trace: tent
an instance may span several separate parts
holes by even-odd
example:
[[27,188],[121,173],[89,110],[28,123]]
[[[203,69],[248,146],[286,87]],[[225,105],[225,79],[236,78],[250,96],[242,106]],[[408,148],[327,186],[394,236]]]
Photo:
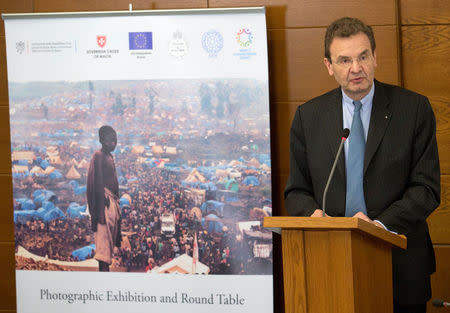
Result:
[[204,218],[202,218],[201,224],[204,229],[206,228],[209,233],[223,233],[224,228],[224,224],[222,223],[217,215],[213,214],[209,214]]
[[223,215],[224,203],[218,201],[212,200],[208,200],[201,205],[201,210],[203,214],[209,213],[209,212],[213,211],[220,215]]
[[87,169],[89,165],[89,163],[86,159],[82,159],[78,164],[77,167],[80,168]]
[[248,166],[252,166],[256,168],[257,168],[261,165],[259,161],[255,158],[252,158],[247,164]]
[[133,146],[132,151],[130,151],[134,154],[141,154],[145,151],[145,147],[140,145],[138,146]]
[[61,172],[57,170],[53,170],[55,171],[52,171],[52,173],[50,173],[49,177],[52,179],[58,179],[63,178],[63,176]]
[[19,198],[14,200],[19,203],[20,203],[21,210],[33,210],[37,207],[36,206],[32,200],[27,198]]
[[81,218],[86,217],[86,215],[82,215],[84,214],[81,214],[86,212],[86,205],[79,205],[79,204],[75,202],[71,202],[66,212],[67,216],[70,218]]
[[193,258],[186,254],[182,254],[184,255],[179,256],[168,262],[159,267],[154,268],[150,273],[160,273],[183,274],[208,274],[210,271],[209,267],[202,263],[197,261],[195,266],[193,266]]
[[13,151],[12,156],[12,161],[25,160],[29,161],[28,162],[28,163],[32,163],[35,158],[35,153],[32,151]]
[[13,173],[20,173],[27,174],[29,173],[29,169],[27,165],[13,165],[12,172]]
[[14,223],[19,224],[24,224],[28,221],[38,217],[37,212],[36,210],[21,210],[19,211],[15,210],[14,213]]
[[190,212],[192,213],[190,214],[194,214],[197,219],[200,220],[201,220],[202,216],[202,212],[201,212],[200,208],[196,207],[193,207]]
[[225,185],[226,190],[228,190],[232,191],[237,192],[239,191],[239,187],[238,184],[235,179],[231,179],[227,181]]
[[197,169],[193,169],[189,175],[185,180],[187,182],[206,182],[206,181],[205,177],[201,174],[200,173]]
[[74,194],[76,195],[80,195],[84,193],[86,193],[86,187],[84,184],[83,186],[79,186],[74,188]]
[[45,171],[40,167],[39,166],[35,166],[31,169],[30,173],[34,175],[44,175]]
[[53,220],[58,219],[60,218],[65,219],[65,215],[64,214],[58,207],[54,207],[54,208],[45,213],[43,218],[44,222],[49,222]]
[[77,170],[75,169],[75,165],[72,165],[68,172],[67,171],[66,178],[69,179],[79,179],[81,176]]
[[56,194],[53,192],[48,190],[42,189],[38,189],[33,192],[33,196],[34,202],[37,206],[41,206],[44,201],[52,201],[52,202],[57,200]]
[[91,244],[91,245],[86,246],[73,251],[71,255],[79,261],[83,261],[87,259],[88,258],[93,256],[95,251],[95,244]]
[[157,154],[162,154],[164,152],[162,146],[158,145],[154,145],[153,147],[152,145],[152,153]]
[[40,165],[44,170],[51,164],[46,160],[42,160],[40,164]]
[[167,154],[175,155],[177,154],[177,150],[176,147],[172,147],[166,146],[164,147]]
[[254,176],[248,176],[243,180],[243,184],[246,185],[259,186],[260,184],[258,179]]

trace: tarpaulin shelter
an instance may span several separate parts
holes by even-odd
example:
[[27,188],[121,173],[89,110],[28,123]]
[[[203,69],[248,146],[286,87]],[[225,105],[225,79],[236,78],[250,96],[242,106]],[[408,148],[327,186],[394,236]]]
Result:
[[65,219],[65,215],[64,214],[58,207],[54,207],[54,208],[50,210],[46,213],[45,214],[43,218],[44,222],[49,222],[53,220],[58,219],[60,218]]
[[236,192],[240,191],[239,190],[239,186],[236,180],[234,179],[229,179],[225,184],[225,189],[228,190]]
[[71,202],[66,212],[67,216],[70,218],[79,218],[86,217],[86,215],[82,215],[84,214],[81,214],[86,212],[86,205],[79,205],[79,204],[75,202]]
[[56,201],[57,199],[57,197],[55,193],[49,190],[42,189],[38,189],[33,192],[33,196],[34,202],[37,206],[41,206],[44,201]]
[[202,219],[201,223],[203,228],[206,228],[209,233],[223,233],[224,228],[224,224],[222,223],[217,215],[213,214],[210,214],[203,218]]
[[20,203],[20,206],[21,210],[33,210],[37,207],[36,206],[32,200],[27,198],[18,198],[14,200],[18,203]]
[[79,186],[74,188],[74,190],[73,190],[75,195],[80,195],[84,193],[86,193],[86,185],[82,185],[84,186]]
[[207,214],[212,211],[219,215],[223,215],[224,203],[218,201],[212,200],[208,200],[202,204],[200,208],[203,214]]
[[53,172],[49,174],[49,177],[52,179],[59,179],[63,178],[63,174],[57,170],[53,170],[55,171],[51,171]]
[[96,248],[95,244],[91,244],[91,245],[86,246],[73,251],[71,255],[73,255],[71,256],[79,261],[83,261],[89,258],[93,257]]
[[245,178],[242,183],[245,185],[259,186],[260,184],[259,180],[254,176],[249,176],[245,177]]

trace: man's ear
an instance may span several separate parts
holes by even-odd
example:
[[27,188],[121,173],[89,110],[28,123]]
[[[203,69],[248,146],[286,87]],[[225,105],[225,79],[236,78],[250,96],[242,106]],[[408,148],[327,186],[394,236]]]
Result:
[[329,59],[325,57],[324,59],[324,63],[327,69],[330,76],[333,76],[334,75],[334,71],[333,70],[332,65]]

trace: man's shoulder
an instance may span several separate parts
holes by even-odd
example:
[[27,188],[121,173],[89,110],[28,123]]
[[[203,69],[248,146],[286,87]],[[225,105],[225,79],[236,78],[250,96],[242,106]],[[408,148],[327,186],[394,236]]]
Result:
[[338,87],[312,99],[299,106],[298,109],[306,113],[313,112],[320,112],[327,109],[331,105],[335,105],[337,102],[342,101],[341,89]]
[[423,99],[427,98],[423,95],[411,90],[395,85],[393,85],[381,82],[375,80],[375,93],[379,92],[380,91],[385,94],[388,98],[393,99],[399,98],[404,99]]

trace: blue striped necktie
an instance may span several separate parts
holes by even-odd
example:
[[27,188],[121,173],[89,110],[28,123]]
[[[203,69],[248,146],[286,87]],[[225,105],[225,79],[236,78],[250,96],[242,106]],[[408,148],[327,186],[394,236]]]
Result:
[[354,107],[354,111],[352,123],[349,140],[348,156],[347,161],[348,162],[346,167],[347,171],[346,175],[347,179],[346,200],[346,205],[345,216],[352,216],[360,211],[367,215],[366,206],[364,197],[363,180],[364,153],[365,151],[365,137],[360,112],[362,104],[360,101],[353,101]]

